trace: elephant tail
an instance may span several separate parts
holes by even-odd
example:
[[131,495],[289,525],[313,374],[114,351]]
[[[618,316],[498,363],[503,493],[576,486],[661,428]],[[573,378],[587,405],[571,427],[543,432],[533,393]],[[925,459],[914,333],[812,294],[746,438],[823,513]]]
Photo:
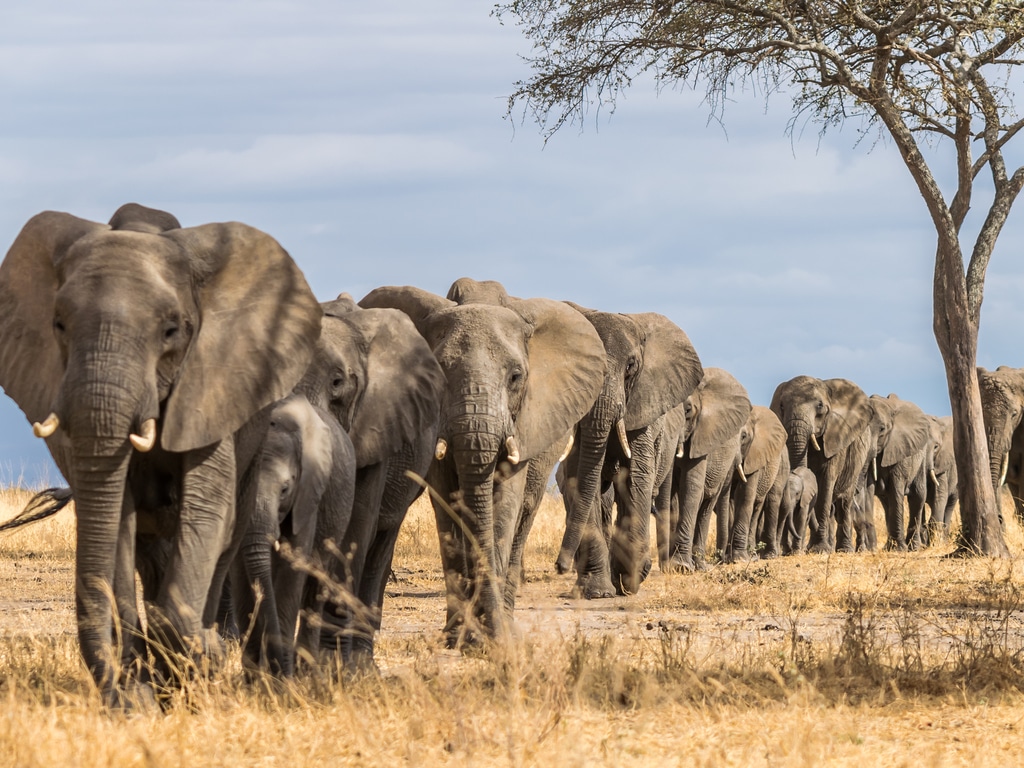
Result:
[[54,515],[62,509],[73,499],[71,488],[48,488],[34,495],[25,507],[19,514],[0,525],[0,531],[12,530]]

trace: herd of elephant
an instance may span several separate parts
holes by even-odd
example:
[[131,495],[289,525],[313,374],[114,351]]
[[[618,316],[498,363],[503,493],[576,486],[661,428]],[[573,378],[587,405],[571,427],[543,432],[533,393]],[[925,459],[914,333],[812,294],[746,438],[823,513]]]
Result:
[[[686,334],[663,315],[605,313],[558,300],[511,298],[500,284],[461,278],[444,297],[413,287],[381,287],[355,303],[347,294],[319,304],[289,254],[271,236],[238,222],[185,228],[169,213],[128,203],[105,225],[58,212],[39,213],[24,226],[0,266],[0,383],[46,442],[77,503],[76,612],[82,657],[109,706],[128,706],[182,673],[170,657],[217,657],[224,628],[243,626],[245,664],[287,677],[298,663],[340,659],[350,669],[370,666],[397,535],[410,503],[427,487],[434,507],[447,597],[446,635],[452,645],[508,634],[530,528],[555,466],[566,509],[566,528],[555,566],[560,573],[575,571],[579,593],[589,599],[636,593],[651,569],[650,526],[654,518],[660,569],[667,571],[699,570],[713,557],[730,561],[800,552],[874,549],[873,495],[883,499],[890,548],[919,547],[949,525],[957,488],[950,419],[935,418],[897,397],[869,397],[850,381],[799,376],[778,386],[770,408],[752,404],[743,386],[725,370],[704,367]],[[1019,496],[1022,452],[1015,440],[1024,401],[1024,371],[982,372],[994,480]],[[712,510],[717,514],[714,547],[708,550]],[[146,615],[137,610],[137,575]]]

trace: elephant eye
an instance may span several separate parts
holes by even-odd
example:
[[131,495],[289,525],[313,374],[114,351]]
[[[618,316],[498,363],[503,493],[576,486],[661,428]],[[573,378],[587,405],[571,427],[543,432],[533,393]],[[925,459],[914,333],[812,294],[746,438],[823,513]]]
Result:
[[821,414],[824,410],[824,406],[823,402],[819,400],[817,404],[817,412]]
[[177,335],[179,331],[179,326],[175,325],[172,325],[167,327],[164,331],[164,339],[167,341],[173,340]]
[[59,318],[55,318],[53,326],[56,331],[61,334],[65,332],[65,327],[63,322]]
[[638,369],[638,360],[634,357],[630,357],[627,362],[625,371],[627,376],[635,375]]
[[514,387],[518,386],[521,382],[523,378],[523,372],[520,368],[515,368],[509,373],[508,382],[510,387]]

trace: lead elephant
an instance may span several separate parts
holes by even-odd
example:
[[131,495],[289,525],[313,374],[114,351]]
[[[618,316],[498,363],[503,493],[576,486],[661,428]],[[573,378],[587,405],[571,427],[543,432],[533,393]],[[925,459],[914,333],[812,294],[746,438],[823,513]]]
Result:
[[[251,471],[254,475],[239,500],[240,516],[247,520],[247,528],[235,561],[232,579],[237,614],[249,629],[243,651],[243,661],[251,668],[262,666],[272,673],[289,677],[294,673],[297,647],[310,656],[316,655],[324,594],[315,583],[307,584],[308,568],[320,573],[332,568],[332,544],[341,541],[350,523],[357,462],[351,440],[333,416],[312,406],[304,396],[293,394],[277,402],[271,410],[269,426]],[[301,610],[305,611],[302,630],[295,639]]]
[[[130,204],[117,212],[108,226],[54,211],[36,215],[24,226],[0,266],[0,384],[24,412],[73,489],[77,512],[75,587],[79,642],[86,665],[108,705],[128,704],[123,694],[132,684],[124,665],[139,658],[140,621],[136,611],[135,568],[143,569],[148,629],[170,649],[202,648],[208,640],[202,619],[215,568],[234,531],[236,482],[252,461],[265,423],[266,407],[290,392],[306,369],[318,334],[321,310],[295,263],[272,237],[238,222],[179,229],[173,216]],[[139,554],[158,552],[161,563],[136,563],[136,532],[159,544],[139,548]],[[115,636],[126,639],[119,666]]]
[[399,531],[411,504],[423,489],[405,473],[426,477],[432,460],[445,384],[444,374],[426,341],[406,314],[396,309],[359,307],[346,293],[323,305],[322,331],[311,364],[296,389],[318,408],[330,413],[351,438],[357,467],[351,520],[338,544],[345,556],[334,575],[355,600],[330,599],[323,613],[320,649],[325,655],[339,653],[349,669],[373,668],[374,634],[380,629],[385,589]]
[[870,428],[873,412],[863,391],[853,383],[844,379],[823,380],[808,376],[798,376],[777,386],[770,405],[786,429],[791,469],[806,466],[815,474],[818,485],[815,513],[816,525],[811,533],[808,550],[812,552],[854,551],[853,526],[858,490],[868,459]]
[[1024,428],[1021,423],[1024,412],[1024,369],[1001,366],[994,371],[978,368],[978,375],[989,453],[991,476],[997,499],[1001,498],[1001,489],[1004,485],[1012,498],[1018,519],[1024,521]]
[[[588,599],[635,593],[650,569],[649,551],[651,502],[655,489],[658,448],[665,436],[662,416],[681,403],[693,392],[704,373],[698,355],[686,334],[666,317],[655,313],[616,314],[574,306],[596,330],[604,347],[606,369],[599,395],[577,427],[576,453],[567,458],[566,478],[575,488],[555,569],[565,574],[576,564],[578,586]],[[616,480],[616,518],[607,538],[601,518],[600,495],[606,485]]]
[[446,582],[448,639],[453,645],[478,628],[491,637],[506,638],[510,627],[504,598],[513,543],[521,521],[532,460],[560,451],[571,428],[591,407],[600,390],[605,374],[604,348],[594,328],[570,306],[545,299],[508,299],[508,306],[472,302],[460,304],[414,287],[384,287],[373,291],[359,303],[365,307],[395,307],[406,312],[429,343],[447,378],[446,400],[442,408],[435,459],[426,478],[437,494],[433,499]]

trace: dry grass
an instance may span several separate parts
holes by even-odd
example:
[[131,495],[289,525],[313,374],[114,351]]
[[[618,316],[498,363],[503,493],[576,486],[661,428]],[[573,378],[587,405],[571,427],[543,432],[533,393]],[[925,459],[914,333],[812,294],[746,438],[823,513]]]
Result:
[[[125,718],[101,710],[82,669],[73,630],[70,578],[74,537],[71,513],[12,535],[0,535],[0,699],[0,754],[4,765],[216,766],[337,765],[805,765],[1001,765],[1014,762],[1024,746],[1024,642],[1022,561],[961,560],[942,557],[950,546],[920,553],[798,557],[724,567],[686,577],[653,574],[637,597],[587,603],[569,598],[571,579],[551,573],[564,518],[557,501],[547,501],[533,533],[517,615],[518,639],[508,650],[465,656],[442,648],[439,629],[445,612],[432,513],[423,501],[415,507],[401,537],[378,650],[383,677],[348,681],[309,677],[298,680],[283,693],[243,682],[236,653],[221,676],[193,682],[173,696],[166,711]],[[11,621],[8,613],[45,598],[54,602],[27,630]],[[27,497],[9,492],[0,495],[0,518],[13,516]],[[1024,552],[1024,534],[1011,518],[1007,532],[1013,552]]]

